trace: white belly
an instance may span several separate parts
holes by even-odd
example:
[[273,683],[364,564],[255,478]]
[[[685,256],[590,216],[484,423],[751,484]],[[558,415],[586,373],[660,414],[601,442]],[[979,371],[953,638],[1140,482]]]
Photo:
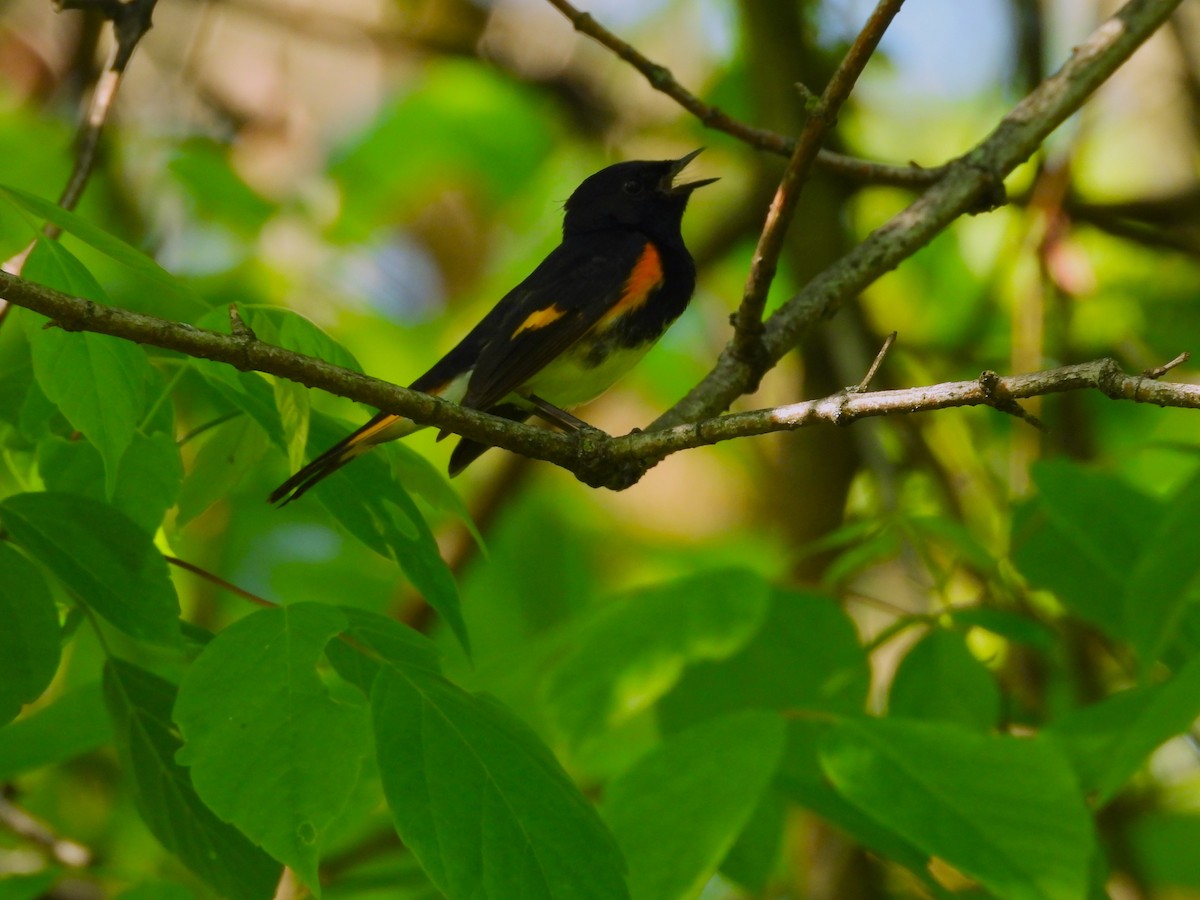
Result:
[[622,349],[613,351],[596,366],[585,366],[585,352],[580,350],[563,354],[530,380],[524,392],[531,393],[563,409],[568,409],[588,402],[598,397],[635,366],[650,348],[650,344],[634,349]]

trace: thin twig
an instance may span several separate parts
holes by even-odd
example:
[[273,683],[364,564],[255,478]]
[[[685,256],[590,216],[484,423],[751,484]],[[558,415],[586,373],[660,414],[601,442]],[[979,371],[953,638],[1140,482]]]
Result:
[[191,573],[218,586],[223,589],[252,603],[268,608],[277,608],[279,604],[266,599],[238,586],[199,566],[176,557],[164,554],[164,559],[168,563]]
[[[107,62],[96,84],[88,110],[76,139],[76,157],[72,173],[59,199],[59,206],[72,211],[77,205],[94,169],[100,138],[127,66],[137,45],[152,26],[152,16],[157,0],[126,0],[120,3],[113,0],[60,0],[60,10],[98,8],[113,24],[114,44]],[[44,232],[50,239],[59,235],[58,227],[49,222]]]
[[[72,171],[57,203],[62,209],[73,210],[78,204],[95,167],[100,140],[127,65],[138,43],[151,26],[151,18],[157,0],[59,0],[59,10],[98,9],[113,23],[114,43],[107,62],[98,79],[88,108],[75,139],[75,156]],[[20,274],[30,253],[35,245],[35,240],[0,265],[0,269],[15,275]],[[47,221],[42,230],[47,239],[55,240],[61,235],[61,228]],[[0,298],[0,325],[8,313],[8,304]]]
[[762,342],[763,328],[762,319],[770,287],[776,273],[778,261],[800,195],[825,136],[835,123],[839,112],[895,15],[899,12],[904,0],[881,0],[838,66],[821,96],[809,107],[807,117],[771,204],[752,261],[739,308],[733,319],[735,327],[732,352],[756,374],[747,385],[748,393],[756,390],[759,379],[771,366]]
[[1026,422],[1037,430],[1046,433],[1050,430],[1035,416],[1023,408],[1007,391],[1000,377],[996,372],[988,370],[980,374],[978,381],[981,387],[989,399],[989,405],[998,410]]
[[[669,96],[707,127],[728,134],[754,148],[790,158],[794,153],[796,141],[791,137],[749,125],[730,116],[718,108],[702,100],[682,86],[666,67],[652,61],[631,45],[600,24],[591,14],[581,11],[566,0],[549,0],[572,24],[576,30],[603,45],[642,74],[653,88]],[[914,163],[904,166],[882,164],[823,150],[817,156],[817,165],[851,180],[920,190],[936,182],[944,173],[944,167],[925,168]]]
[[1184,351],[1168,362],[1162,365],[1147,370],[1143,372],[1143,377],[1154,379],[1160,379],[1168,372],[1190,360],[1190,352]]
[[884,342],[860,383],[853,389],[860,393],[865,392],[875,377],[896,340],[898,335],[897,331],[893,331],[886,337]]

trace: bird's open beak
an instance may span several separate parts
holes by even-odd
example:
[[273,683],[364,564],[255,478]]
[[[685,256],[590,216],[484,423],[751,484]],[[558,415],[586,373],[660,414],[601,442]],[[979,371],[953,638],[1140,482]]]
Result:
[[685,167],[698,155],[702,152],[704,148],[699,148],[673,162],[666,178],[664,185],[668,192],[674,194],[689,194],[696,189],[719,180],[719,178],[711,178],[677,184],[673,181]]

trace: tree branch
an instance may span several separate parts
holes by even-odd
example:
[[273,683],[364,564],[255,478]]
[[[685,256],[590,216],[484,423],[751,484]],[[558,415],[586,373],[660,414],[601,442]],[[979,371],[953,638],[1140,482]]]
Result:
[[[100,137],[125,70],[139,41],[152,26],[152,16],[157,0],[60,0],[59,7],[63,10],[97,8],[112,22],[115,41],[107,63],[95,87],[86,117],[80,127],[76,142],[77,148],[74,169],[58,202],[63,209],[73,210],[78,203],[94,168]],[[47,226],[46,235],[56,238],[60,230],[52,224]]]
[[[603,45],[642,74],[653,88],[667,95],[702,122],[706,127],[726,133],[757,149],[789,157],[795,153],[796,140],[788,136],[752,126],[733,118],[718,108],[703,101],[681,85],[666,67],[654,62],[600,24],[588,13],[578,9],[566,0],[549,0],[572,24],[576,30]],[[816,162],[823,168],[852,180],[921,190],[936,182],[944,172],[944,167],[926,168],[913,163],[903,167],[872,162],[820,149]]]
[[[150,27],[155,0],[59,0],[59,10],[96,8],[113,23],[115,41],[108,60],[93,90],[89,106],[75,139],[75,157],[72,171],[57,204],[64,209],[74,210],[81,198],[95,166],[101,135],[126,68],[138,43]],[[19,275],[36,242],[32,242],[0,265],[3,271]],[[53,241],[61,234],[61,229],[53,223],[46,223],[42,233]],[[7,306],[0,300],[0,325],[7,314]]]
[[895,15],[899,12],[903,0],[881,0],[837,68],[821,96],[807,110],[808,115],[771,204],[752,261],[740,306],[733,319],[735,330],[731,351],[753,372],[751,390],[757,389],[758,381],[770,367],[762,341],[763,331],[762,318],[771,284],[775,276],[779,256],[799,198],[826,134],[835,123],[839,112]]
[[[1009,112],[988,137],[963,157],[948,166],[946,174],[911,205],[873,232],[868,238],[813,279],[769,318],[764,326],[763,343],[769,362],[776,363],[820,320],[834,313],[838,306],[920,249],[963,213],[978,208],[980,200],[1001,192],[1004,178],[1029,157],[1040,144],[1163,23],[1182,0],[1130,0],[1078,47],[1059,71],[1044,81]],[[706,418],[723,411],[755,383],[755,370],[737,355],[732,342],[723,351],[713,371],[651,426],[663,427]]]
[[888,391],[865,392],[857,386],[824,398],[773,408],[713,417],[694,423],[663,427],[612,437],[594,429],[572,434],[562,434],[496,417],[265,343],[252,336],[227,335],[74,297],[0,272],[0,294],[16,305],[47,315],[64,330],[101,333],[287,379],[499,447],[561,466],[592,487],[628,488],[657,463],[676,452],[738,438],[797,429],[821,423],[845,425],[860,418],[911,413],[962,406],[986,405],[1006,411],[1020,398],[1093,388],[1115,399],[1200,410],[1200,385],[1160,382],[1154,378],[1187,360],[1185,353],[1160,368],[1137,375],[1126,374],[1114,360],[1106,359],[1029,374],[1003,377],[987,371],[975,380]]

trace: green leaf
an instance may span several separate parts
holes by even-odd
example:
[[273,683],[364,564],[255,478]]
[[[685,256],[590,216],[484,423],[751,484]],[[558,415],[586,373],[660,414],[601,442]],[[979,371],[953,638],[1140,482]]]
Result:
[[1156,502],[1113,477],[1091,472],[1064,461],[1035,465],[1032,478],[1039,491],[1036,497],[1016,509],[1012,532],[1013,559],[1021,573],[1036,587],[1050,589],[1076,615],[1099,626],[1112,638],[1122,640],[1126,618],[1123,602],[1126,583],[1134,570],[1144,542],[1161,519],[1161,510]]
[[61,878],[63,873],[55,868],[51,868],[30,875],[12,874],[6,874],[0,881],[0,900],[40,900],[54,895],[52,889],[55,882]]
[[286,453],[288,446],[276,402],[273,388],[266,378],[255,372],[240,372],[227,365],[207,360],[191,359],[189,363],[221,397],[227,403],[235,409],[244,412],[260,426],[274,445]]
[[195,900],[195,895],[193,891],[183,885],[171,882],[155,880],[148,880],[140,883],[116,896],[116,900]]
[[833,598],[823,594],[775,590],[765,621],[757,633],[739,652],[724,661],[695,664],[685,672],[677,687],[659,702],[659,721],[665,730],[674,731],[713,715],[740,709],[791,711],[804,709],[854,713],[862,710],[870,682],[869,664],[853,623]]
[[822,767],[836,789],[868,816],[934,856],[940,857],[1005,900],[1077,900],[1088,895],[1089,871],[1096,848],[1092,824],[1068,762],[1051,741],[982,735],[945,723],[863,719],[846,721],[830,730],[821,749]]
[[106,336],[88,333],[71,333],[52,329],[44,332],[33,342],[33,359],[40,387],[73,426],[85,435],[101,454],[105,465],[105,485],[109,496],[115,493],[119,463],[134,438],[145,409],[145,383],[150,371],[144,353],[135,345]]
[[748,821],[720,865],[721,874],[754,892],[763,894],[779,859],[788,810],[786,795],[771,786],[764,791]]
[[[90,332],[68,332],[58,328],[33,327],[44,318],[35,316],[28,329],[34,372],[40,389],[54,403],[73,427],[84,434],[100,453],[105,463],[105,484],[109,497],[115,490],[120,460],[134,437],[146,409],[146,388],[155,374],[143,350],[134,343]],[[26,266],[26,276],[73,294],[105,302],[103,291],[83,266],[56,242],[40,239]]]
[[248,324],[263,339],[298,353],[313,357],[356,372],[363,372],[362,366],[351,352],[308,319],[290,310],[267,306],[247,306],[242,309]]
[[[354,650],[347,642],[333,642],[326,649],[328,658],[340,675],[369,696],[381,663],[408,668],[426,669],[435,674],[439,673],[441,653],[437,645],[424,635],[390,618],[360,608],[344,606],[339,608],[349,622],[344,634],[353,642],[361,646]],[[362,648],[369,650],[370,654],[362,652]]]
[[902,521],[908,531],[926,541],[944,546],[952,556],[946,568],[951,568],[959,557],[979,572],[990,574],[996,570],[996,556],[990,547],[984,546],[969,529],[956,520],[942,516],[915,516]]
[[603,814],[625,855],[629,868],[630,896],[635,900],[672,900],[696,896],[707,879],[711,877],[750,818],[776,770],[784,746],[784,721],[778,714],[748,711],[719,716],[670,737],[607,786]]
[[181,644],[178,600],[164,560],[149,535],[121,512],[93,499],[71,494],[47,492],[14,495],[0,502],[0,519],[18,544],[53,573],[86,605],[133,638],[169,645]]
[[[443,560],[431,530],[411,497],[391,476],[383,459],[374,454],[367,454],[320,483],[313,492],[339,523],[372,550],[397,562],[413,585],[446,622],[469,656],[470,644],[462,614],[457,585],[452,574]],[[327,440],[330,419],[314,417],[313,426],[321,425],[316,438],[325,446],[331,446],[335,439]]]
[[275,401],[282,429],[287,441],[287,452],[289,467],[293,470],[297,470],[305,464],[310,418],[310,407],[307,389],[302,385],[283,379],[276,379],[273,384]]
[[1108,803],[1137,771],[1156,748],[1171,738],[1186,733],[1200,714],[1200,658],[1195,658],[1164,683],[1119,692],[1097,703],[1069,713],[1052,723],[1043,733],[1058,743],[1072,762],[1084,791],[1093,796],[1096,806]]
[[[148,533],[156,532],[179,493],[183,472],[178,446],[168,433],[156,432],[150,435],[136,434],[118,464],[116,484],[111,497],[111,505],[125,514]],[[47,490],[78,494],[104,501],[104,465],[96,449],[87,442],[71,441],[49,434],[38,445],[38,466]]]
[[607,605],[581,636],[577,647],[550,676],[546,692],[546,705],[559,731],[572,743],[619,724],[650,706],[677,683],[686,665],[699,661],[724,659],[741,649],[761,625],[768,609],[769,588],[761,578],[748,571],[712,571],[659,585]]
[[174,760],[181,743],[170,713],[177,693],[173,685],[142,669],[117,659],[109,659],[104,672],[104,694],[115,726],[117,750],[124,770],[132,782],[134,799],[142,819],[161,844],[222,895],[233,900],[264,900],[273,896],[282,868],[231,825],[221,821],[197,796],[187,770]]
[[74,759],[112,741],[112,728],[106,715],[99,680],[68,690],[50,704],[0,730],[0,779],[7,779],[24,772]]
[[265,456],[270,445],[267,435],[250,417],[239,415],[233,420],[214,427],[204,437],[180,489],[175,526],[182,527],[219,500],[227,498],[257,462]]
[[0,620],[4,623],[0,630],[0,726],[9,722],[20,712],[22,705],[39,697],[50,683],[58,667],[60,652],[60,628],[57,610],[46,583],[37,568],[6,543],[0,542]]
[[[362,368],[352,354],[307,319],[291,311],[270,307],[243,307],[241,312],[248,326],[264,341],[359,372]],[[289,465],[294,471],[304,464],[310,425],[309,388],[283,378],[274,378],[273,383],[274,399],[287,447]],[[216,328],[225,327],[219,323],[213,323]]]
[[1040,494],[1019,509],[1014,521],[1014,561],[1033,585],[1052,589],[1071,611],[1099,626],[1111,639],[1131,643],[1144,674],[1161,655],[1194,597],[1200,573],[1200,557],[1193,552],[1192,522],[1200,496],[1200,476],[1193,479],[1165,504],[1139,493],[1114,477],[1093,473],[1065,463],[1040,464],[1033,473]]
[[1175,633],[1182,615],[1195,599],[1195,589],[1200,571],[1200,553],[1196,553],[1196,515],[1200,505],[1200,474],[1189,481],[1169,500],[1148,536],[1134,567],[1127,575],[1122,600],[1123,624],[1121,637],[1131,643],[1145,671],[1158,659]]
[[952,722],[970,728],[985,730],[995,727],[999,718],[1001,697],[993,674],[970,652],[963,635],[935,627],[910,649],[897,668],[889,693],[888,711],[889,715]]
[[92,247],[103,254],[176,293],[181,291],[182,287],[175,277],[161,267],[148,256],[117,237],[91,223],[76,213],[64,209],[52,202],[14,187],[0,185],[0,196],[50,222]]
[[819,749],[825,737],[834,726],[830,721],[807,719],[792,719],[787,722],[787,745],[779,776],[779,786],[787,797],[830,823],[865,847],[884,857],[907,867],[919,878],[928,883],[927,867],[928,855],[916,847],[901,834],[895,832],[873,819],[834,790],[821,768]]
[[606,828],[548,750],[521,722],[491,698],[469,694],[428,670],[392,665],[382,667],[375,681],[372,702],[379,770],[397,831],[433,881],[450,899],[511,900],[558,898],[565,900],[617,900],[627,897],[620,852]]
[[[107,304],[109,299],[104,289],[82,262],[59,242],[39,235],[21,271],[25,278],[75,296]],[[47,320],[39,315],[37,319],[40,328]]]
[[464,524],[479,546],[483,548],[483,540],[460,494],[450,483],[445,473],[436,468],[428,459],[400,440],[388,445],[397,479],[411,493],[423,500],[435,510],[452,514]]
[[1013,642],[1021,643],[1046,654],[1052,652],[1057,642],[1057,638],[1051,626],[1041,621],[1011,611],[986,607],[973,607],[953,611],[949,617],[956,627],[964,629],[972,627],[980,628]]
[[[1134,820],[1129,828],[1128,839],[1134,866],[1140,880],[1151,892],[1151,896],[1171,897],[1170,888],[1200,889],[1200,855],[1195,852],[1200,843],[1200,816],[1165,812],[1157,812],[1142,816]],[[1179,897],[1189,896],[1180,892]]]
[[318,858],[326,832],[354,789],[369,742],[366,710],[335,701],[316,672],[325,645],[348,624],[339,609],[310,602],[256,612],[222,631],[193,663],[181,686],[174,713],[186,743],[177,760],[188,767],[197,792],[217,814],[293,869],[315,893],[319,893]]

